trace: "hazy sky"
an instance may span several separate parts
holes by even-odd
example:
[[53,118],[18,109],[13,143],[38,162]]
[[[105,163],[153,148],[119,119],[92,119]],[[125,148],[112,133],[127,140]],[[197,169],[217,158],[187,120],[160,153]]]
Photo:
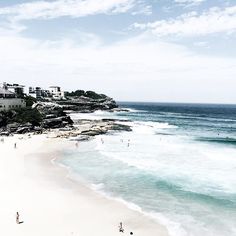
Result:
[[100,93],[104,93],[120,101],[193,102],[222,103],[236,103],[236,0],[46,0],[8,0],[0,2],[0,81],[21,83],[28,85],[46,87],[53,85],[60,85],[66,90],[82,89],[87,90],[94,90]]

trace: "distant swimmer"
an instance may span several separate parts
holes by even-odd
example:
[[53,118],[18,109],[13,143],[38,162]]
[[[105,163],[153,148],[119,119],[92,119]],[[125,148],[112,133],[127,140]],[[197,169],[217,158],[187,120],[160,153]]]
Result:
[[133,232],[130,232],[130,235],[133,235]]
[[124,231],[123,227],[122,222],[120,222],[119,227],[119,232],[125,233],[124,232]]

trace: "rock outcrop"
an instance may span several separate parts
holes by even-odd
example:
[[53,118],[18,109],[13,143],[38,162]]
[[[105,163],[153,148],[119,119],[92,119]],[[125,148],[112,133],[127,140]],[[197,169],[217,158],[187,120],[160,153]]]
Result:
[[48,102],[37,101],[32,107],[24,109],[14,110],[7,112],[0,112],[0,135],[7,135],[16,133],[21,134],[31,132],[41,133],[51,129],[57,129],[62,132],[61,136],[66,137],[72,136],[76,137],[79,135],[81,139],[88,139],[88,137],[106,133],[109,131],[131,131],[131,128],[127,125],[121,124],[116,120],[109,119],[99,120],[78,120],[75,126],[73,121],[67,113],[69,110],[84,113],[90,113],[96,111],[96,110],[119,111],[119,109],[115,101],[111,98],[103,94],[98,94],[91,91],[76,90],[78,91],[73,92],[67,96],[67,100]]
[[35,132],[39,133],[46,129],[62,128],[73,124],[73,121],[71,119],[63,110],[58,104],[54,103],[46,103],[40,102],[35,104],[32,108],[21,109],[8,111],[4,112],[0,112],[0,135],[7,135],[16,133],[19,134],[30,132]]
[[73,124],[73,122],[69,116],[64,112],[62,106],[58,105],[57,103],[49,102],[39,102],[33,105],[33,107],[37,109],[39,111],[43,118],[41,125],[41,127],[45,129],[56,128],[62,128]]
[[57,137],[69,138],[73,137],[77,140],[79,141],[84,140],[89,140],[89,138],[97,135],[106,134],[107,132],[111,132],[124,131],[128,132],[132,131],[132,129],[129,125],[121,124],[120,121],[116,120],[108,119],[110,120],[87,120],[83,119],[78,121],[77,121],[71,130],[69,130],[59,129],[57,133]]
[[61,106],[63,110],[71,110],[79,112],[88,113],[93,112],[97,110],[110,110],[118,107],[118,106],[115,101],[111,98],[109,97],[105,97],[97,99],[95,99],[83,96],[79,96],[81,97],[68,97],[68,100],[59,101],[56,103]]

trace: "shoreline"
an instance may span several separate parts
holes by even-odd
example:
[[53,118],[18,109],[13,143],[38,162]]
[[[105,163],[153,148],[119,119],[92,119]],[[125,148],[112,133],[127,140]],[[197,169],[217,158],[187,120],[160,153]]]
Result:
[[[16,225],[14,221],[8,222],[8,227],[13,224],[12,230],[16,230],[9,234],[6,230],[3,235],[12,235],[16,234],[21,236],[34,235],[82,235],[86,236],[99,235],[121,235],[118,231],[118,226],[119,222],[123,222],[125,231],[124,235],[128,235],[131,231],[136,235],[159,235],[164,236],[168,235],[167,229],[152,219],[137,211],[132,210],[126,205],[114,199],[107,198],[101,194],[80,182],[69,177],[70,173],[68,168],[64,168],[55,162],[55,158],[59,158],[62,154],[62,150],[66,148],[75,148],[74,143],[66,140],[48,138],[44,135],[38,135],[23,141],[19,145],[19,149],[21,149],[20,145],[27,146],[32,143],[30,151],[25,150],[19,156],[19,163],[24,162],[18,177],[22,177],[23,181],[19,186],[21,191],[16,191],[13,196],[20,196],[22,208],[19,211],[25,221],[22,225]],[[37,151],[33,146],[37,141]],[[1,222],[5,220],[0,216]],[[15,140],[17,137],[9,138]]]

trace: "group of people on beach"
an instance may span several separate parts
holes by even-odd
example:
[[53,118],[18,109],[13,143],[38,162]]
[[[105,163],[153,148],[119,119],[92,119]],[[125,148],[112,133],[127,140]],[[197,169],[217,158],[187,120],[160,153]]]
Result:
[[[128,139],[127,146],[128,148],[130,145],[130,139]],[[125,141],[122,139],[119,140],[123,143]]]
[[[119,232],[124,233],[123,223],[121,222],[120,221],[119,228]],[[133,235],[133,232],[130,232],[130,235]]]
[[[75,144],[76,148],[80,147],[79,146],[79,142],[77,140]],[[131,146],[130,145],[130,139],[128,139],[127,143],[127,147]],[[100,140],[103,145],[105,143],[103,138],[100,139]],[[125,141],[122,139],[119,140],[123,143]]]

